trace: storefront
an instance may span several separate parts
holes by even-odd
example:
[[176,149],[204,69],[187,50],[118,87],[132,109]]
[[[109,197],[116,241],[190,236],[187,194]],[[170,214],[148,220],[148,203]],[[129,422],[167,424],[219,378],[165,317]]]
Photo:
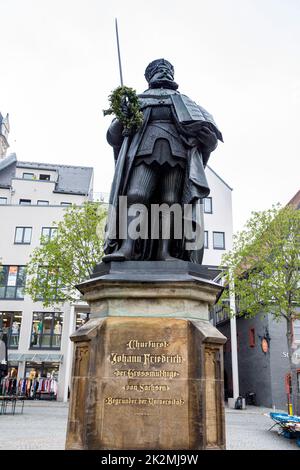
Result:
[[2,383],[2,389],[7,390],[29,399],[34,399],[57,400],[60,385],[59,381],[60,375],[60,369],[62,365],[63,358],[63,354],[18,354],[9,352],[8,359],[9,370],[11,371],[11,375],[8,374],[7,381]]
[[86,323],[89,319],[88,305],[80,304],[61,311],[44,311],[32,308],[23,308],[22,312],[10,311],[2,312],[0,319],[5,326],[9,335],[10,343],[8,350],[8,370],[7,379],[15,379],[14,387],[10,386],[5,389],[10,390],[15,389],[15,393],[21,394],[30,399],[54,399],[67,401],[69,394],[69,388],[73,354],[73,344],[69,339],[71,334]]

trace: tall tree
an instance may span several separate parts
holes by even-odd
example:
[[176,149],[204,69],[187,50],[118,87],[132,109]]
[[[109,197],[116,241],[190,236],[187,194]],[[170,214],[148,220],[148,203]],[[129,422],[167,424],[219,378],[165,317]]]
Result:
[[293,334],[293,321],[300,318],[300,211],[290,205],[285,207],[275,206],[271,209],[261,212],[253,212],[251,217],[247,223],[245,229],[235,236],[232,251],[225,255],[222,260],[222,264],[227,267],[225,271],[225,278],[228,285],[232,282],[237,300],[238,312],[249,318],[262,313],[271,314],[276,321],[284,320],[286,324],[286,332],[292,388],[292,396],[293,412],[300,415],[300,400],[297,382],[297,367],[295,357],[297,346],[294,341]]
[[96,263],[100,261],[103,255],[103,230],[106,214],[104,207],[99,203],[86,203],[81,206],[73,206],[67,209],[62,221],[53,224],[57,229],[52,237],[42,237],[40,246],[34,250],[26,267],[27,279],[25,292],[32,297],[34,301],[41,301],[45,307],[53,306],[59,303],[75,301],[79,296],[75,285],[90,277]]

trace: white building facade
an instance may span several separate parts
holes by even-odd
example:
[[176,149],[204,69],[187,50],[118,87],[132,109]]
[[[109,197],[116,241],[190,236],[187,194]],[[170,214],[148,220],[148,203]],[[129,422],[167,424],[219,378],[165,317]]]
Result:
[[18,383],[25,388],[29,378],[51,378],[54,393],[49,393],[50,380],[40,381],[44,389],[39,391],[39,397],[49,398],[55,396],[58,400],[67,399],[71,359],[70,334],[79,326],[85,319],[86,306],[82,306],[78,303],[77,307],[67,304],[59,305],[55,308],[44,308],[42,302],[33,302],[31,298],[24,295],[25,277],[25,268],[33,249],[40,245],[42,235],[49,238],[55,235],[55,222],[62,220],[67,207],[73,204],[80,205],[92,198],[93,168],[16,161],[16,157],[13,153],[6,158],[4,154],[0,160],[0,317],[0,327],[7,333],[9,369],[17,379]]
[[219,267],[224,253],[232,248],[233,227],[232,206],[232,189],[210,166],[206,166],[206,175],[210,190],[210,196],[204,200],[204,214],[205,246],[203,264],[213,267]]

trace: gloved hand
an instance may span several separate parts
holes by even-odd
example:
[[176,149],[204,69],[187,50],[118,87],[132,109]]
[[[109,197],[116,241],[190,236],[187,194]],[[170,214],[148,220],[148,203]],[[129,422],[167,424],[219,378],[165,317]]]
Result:
[[132,114],[130,104],[127,97],[125,95],[122,99],[121,107],[122,111],[126,118],[130,118]]
[[205,150],[212,152],[217,146],[218,140],[216,135],[214,131],[209,128],[205,126],[203,126],[198,130],[197,134],[197,138],[200,143],[200,146],[205,148]]

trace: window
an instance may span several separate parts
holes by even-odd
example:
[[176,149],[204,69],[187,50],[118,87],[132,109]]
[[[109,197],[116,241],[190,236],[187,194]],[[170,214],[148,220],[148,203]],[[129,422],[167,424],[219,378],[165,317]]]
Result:
[[230,316],[230,313],[229,300],[225,299],[221,301],[223,302],[219,302],[215,305],[211,307],[210,308],[211,313],[213,318],[215,318],[215,324],[217,325],[222,322],[228,320]]
[[255,328],[250,328],[249,331],[249,346],[253,348],[254,346],[255,348]]
[[49,201],[43,200],[38,200],[37,203],[37,205],[43,205],[44,206],[49,205]]
[[6,205],[7,203],[7,198],[5,197],[0,197],[0,205]]
[[20,331],[22,319],[22,312],[0,312],[0,329],[2,329],[3,333],[7,335],[7,340],[8,348],[13,348],[18,349]]
[[50,175],[44,174],[40,174],[39,176],[39,180],[44,181],[50,181]]
[[17,244],[30,244],[31,242],[32,231],[32,227],[16,227],[15,234],[15,238],[14,243]]
[[204,231],[204,248],[206,248],[207,250],[208,246],[208,231]]
[[29,180],[33,180],[35,178],[34,173],[23,173],[23,179]]
[[19,205],[31,205],[31,200],[27,199],[20,199],[19,201]]
[[43,227],[42,230],[41,236],[42,238],[41,243],[46,243],[53,239],[56,236],[57,232],[57,228],[55,227]]
[[[291,400],[292,388],[291,374],[287,374],[285,378],[285,385],[286,391],[288,395],[288,401],[290,404]],[[298,369],[297,371],[297,388],[298,394],[300,391],[300,372]]]
[[69,202],[61,202],[60,205],[65,206],[70,206],[73,204]]
[[295,343],[300,343],[300,320],[298,319],[293,321],[293,339]]
[[76,330],[85,324],[89,319],[89,313],[79,312],[76,315]]
[[225,233],[223,232],[213,232],[213,248],[216,249],[225,249]]
[[53,313],[35,312],[33,314],[32,328],[31,339],[30,347],[34,349],[60,349],[61,344],[61,340],[63,321],[63,315],[61,312],[57,313],[58,312]]
[[210,197],[206,197],[208,198],[204,198],[204,213],[210,213],[211,215],[212,211],[212,198]]
[[0,299],[24,299],[24,290],[26,278],[25,266],[18,266],[0,265]]

